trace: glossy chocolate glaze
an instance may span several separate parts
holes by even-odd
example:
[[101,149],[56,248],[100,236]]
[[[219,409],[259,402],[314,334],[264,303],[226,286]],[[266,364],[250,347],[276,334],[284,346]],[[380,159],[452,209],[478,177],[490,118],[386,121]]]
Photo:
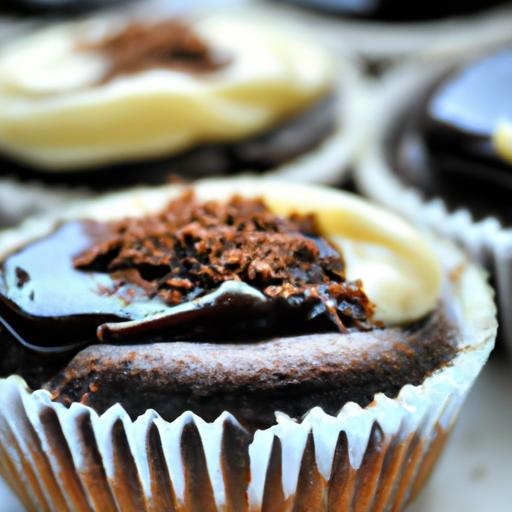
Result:
[[[88,227],[94,224],[73,222],[61,226],[50,236],[34,242],[6,259],[0,269],[0,313],[5,328],[11,327],[18,335],[22,344],[45,347],[45,339],[54,347],[78,345],[90,342],[96,338],[96,328],[99,323],[129,318],[124,306],[123,294],[128,293],[131,287],[126,287],[118,291],[114,299],[110,298],[109,291],[115,287],[110,276],[103,274],[90,274],[76,271],[73,266],[73,256],[89,247],[93,236],[101,236],[101,233],[88,233]],[[145,297],[141,301],[148,301]]]
[[[47,236],[29,243],[6,257],[0,266],[0,322],[21,345],[38,352],[64,352],[102,340],[126,342],[135,337],[140,341],[154,342],[160,340],[234,338],[250,330],[255,336],[270,332],[315,332],[330,328],[334,317],[339,328],[371,329],[372,321],[364,315],[372,313],[372,306],[357,284],[344,283],[342,260],[334,248],[312,233],[292,232],[288,240],[285,230],[291,228],[283,220],[273,228],[274,217],[263,210],[258,218],[258,208],[265,208],[258,202],[247,204],[230,203],[226,215],[235,225],[221,230],[212,226],[214,204],[204,206],[186,195],[169,204],[169,223],[165,224],[165,214],[112,224],[81,220],[64,223]],[[305,290],[290,284],[290,289],[280,291],[278,275],[283,275],[279,255],[282,250],[294,251],[293,264],[287,271]],[[248,269],[240,252],[252,247],[251,258],[265,258],[265,269]],[[162,234],[160,241],[156,235],[172,225],[185,234],[183,239]],[[177,207],[191,210],[184,217],[184,224],[175,223]],[[258,227],[260,222],[268,222],[269,234],[246,226],[252,222]],[[240,270],[248,274],[237,274],[236,252],[242,260]],[[222,264],[224,251],[231,251],[229,263]],[[195,240],[200,240],[206,249],[198,253]],[[248,210],[240,218],[234,217],[244,206]],[[260,240],[258,249],[251,244],[256,236]],[[124,236],[130,241],[120,249]],[[226,241],[230,236],[238,236],[234,242]],[[305,221],[304,228],[313,228],[309,221]],[[279,234],[270,234],[271,229],[281,230]],[[216,240],[226,237],[224,244]],[[227,323],[219,327],[220,320]]]
[[34,169],[6,158],[0,159],[0,175],[15,175],[21,179],[41,181],[51,184],[74,186],[86,186],[97,190],[114,189],[129,185],[144,184],[159,184],[167,182],[173,176],[188,180],[211,176],[226,175],[248,170],[262,172],[290,161],[316,148],[339,127],[337,96],[332,92],[307,109],[265,133],[231,144],[215,144],[199,146],[178,155],[151,160],[137,161],[130,161],[85,171],[59,173]]
[[453,208],[461,207],[470,209],[478,219],[492,214],[508,224],[512,221],[512,204],[509,199],[512,189],[512,164],[499,155],[492,141],[493,132],[500,119],[512,119],[512,106],[508,92],[508,85],[512,80],[512,49],[506,49],[460,69],[456,69],[434,83],[427,84],[410,105],[406,105],[389,137],[390,159],[392,166],[405,182],[419,189],[428,197],[441,197]]
[[406,0],[280,0],[312,9],[326,12],[330,14],[379,21],[404,22],[425,21],[436,20],[456,16],[471,14],[496,5],[507,3],[507,0],[469,0],[460,4],[456,2],[413,2]]

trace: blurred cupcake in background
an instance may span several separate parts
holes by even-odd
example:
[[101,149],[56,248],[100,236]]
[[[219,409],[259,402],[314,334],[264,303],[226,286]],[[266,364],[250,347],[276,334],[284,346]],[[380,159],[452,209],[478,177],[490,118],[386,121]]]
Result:
[[512,191],[512,106],[508,85],[512,80],[512,47],[505,46],[472,60],[455,65],[431,67],[410,66],[395,70],[387,79],[375,103],[374,116],[378,121],[370,135],[366,151],[361,159],[356,178],[361,191],[420,223],[424,223],[456,240],[490,269],[496,285],[501,313],[501,333],[512,347],[512,320],[509,315],[512,305],[512,213],[510,198]]
[[379,73],[398,60],[410,57],[424,56],[436,59],[450,57],[491,45],[509,38],[509,28],[512,17],[512,6],[509,0],[473,0],[466,2],[413,2],[401,0],[268,0],[260,3],[272,10],[280,9],[293,19],[298,19],[308,25],[316,26],[319,36],[332,47],[344,51],[351,50],[363,58],[370,73]]
[[494,302],[483,273],[452,244],[408,225],[404,220],[353,195],[317,186],[251,178],[196,181],[194,185],[140,188],[95,199],[45,219],[40,216],[0,235],[0,348],[0,472],[29,510],[240,511],[402,510],[416,497],[435,465],[468,392],[492,350],[496,329]]
[[[354,87],[354,71],[348,62],[332,61],[326,53],[306,38],[270,24],[268,19],[246,19],[225,15],[211,15],[187,20],[177,18],[137,21],[113,17],[55,25],[13,41],[3,47],[0,57],[0,143],[2,182],[19,190],[16,201],[2,202],[1,215],[15,219],[33,207],[30,193],[24,207],[23,193],[36,183],[44,184],[48,208],[53,186],[83,187],[103,190],[138,183],[165,182],[171,174],[188,180],[207,175],[218,175],[248,171],[264,172],[302,181],[335,182],[341,179],[358,142],[357,130],[351,129],[351,92]],[[53,189],[56,200],[64,197]]]

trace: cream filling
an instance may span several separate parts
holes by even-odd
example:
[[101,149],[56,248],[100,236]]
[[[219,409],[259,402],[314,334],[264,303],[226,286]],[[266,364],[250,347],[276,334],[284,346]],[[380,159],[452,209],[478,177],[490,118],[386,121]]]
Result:
[[229,65],[210,73],[196,74],[169,69],[153,69],[129,75],[119,76],[107,83],[97,85],[109,65],[103,55],[76,51],[76,44],[99,39],[113,27],[100,20],[55,26],[6,45],[0,54],[0,149],[6,155],[37,168],[64,172],[124,161],[172,155],[201,143],[236,141],[266,130],[305,108],[324,95],[333,85],[332,67],[328,57],[311,43],[295,35],[237,18],[214,16],[194,21],[194,29],[211,47],[230,57]]
[[[376,307],[376,317],[387,325],[403,324],[419,319],[434,309],[441,294],[442,271],[437,255],[427,239],[421,233],[399,217],[350,194],[322,187],[248,178],[227,180],[206,180],[198,182],[194,187],[198,198],[205,200],[228,200],[234,193],[249,197],[262,196],[273,213],[284,215],[294,212],[316,214],[322,231],[330,240],[342,250],[346,260],[347,276],[350,280],[361,279],[366,292]],[[111,195],[76,208],[68,214],[66,218],[87,217],[102,221],[113,220],[127,216],[140,216],[158,211],[183,191],[183,187],[168,186],[149,189],[138,189],[134,191]]]
[[500,121],[497,126],[493,134],[492,139],[495,148],[499,156],[512,165],[512,122],[506,119]]

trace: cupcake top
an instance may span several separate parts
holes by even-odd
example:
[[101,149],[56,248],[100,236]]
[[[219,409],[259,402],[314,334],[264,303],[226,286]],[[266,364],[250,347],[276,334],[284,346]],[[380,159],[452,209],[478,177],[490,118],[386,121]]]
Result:
[[471,0],[460,4],[452,2],[430,2],[412,3],[407,1],[393,0],[284,0],[289,2],[335,14],[364,19],[369,19],[379,21],[407,22],[435,20],[472,13],[497,5],[506,3],[506,0],[496,0],[492,1],[480,0]]
[[[344,388],[342,401],[353,400],[366,405],[378,390],[393,395],[406,383],[420,383],[426,373],[447,362],[454,351],[450,309],[441,305],[441,266],[428,241],[401,220],[349,195],[320,188],[288,185],[285,195],[277,183],[249,179],[200,182],[191,189],[176,186],[115,195],[70,212],[58,222],[5,235],[12,250],[3,255],[0,290],[2,322],[6,330],[0,341],[7,353],[0,374],[19,373],[33,386],[46,386],[60,402],[86,402],[101,411],[119,401],[135,416],[150,405],[170,419],[189,409],[211,419],[224,410],[234,412],[252,427],[270,424],[276,409],[298,417],[317,404],[331,411],[342,406],[332,393]],[[140,395],[131,398],[124,392],[135,384],[140,386]]]
[[308,108],[332,89],[333,77],[329,59],[309,42],[246,20],[215,16],[193,21],[166,20],[149,25],[118,23],[102,20],[58,25],[19,39],[5,46],[0,57],[0,149],[5,156],[36,169],[66,172],[78,171],[128,160],[134,161],[171,155],[187,150],[199,144],[237,141],[266,131]]
[[429,146],[439,146],[444,138],[444,149],[460,155],[460,159],[470,164],[471,160],[486,161],[491,169],[497,172],[486,172],[488,180],[508,181],[509,169],[512,162],[512,145],[511,141],[512,123],[512,106],[507,85],[512,78],[512,49],[507,48],[473,63],[443,80],[435,89],[428,100],[426,113],[428,126],[426,136]]
[[408,110],[401,118],[396,147],[398,168],[401,175],[413,184],[420,187],[429,195],[440,195],[455,207],[467,206],[478,216],[491,214],[499,216],[507,222],[511,219],[508,197],[512,184],[510,173],[512,162],[512,109],[506,85],[512,77],[512,49],[505,48],[456,69],[452,69],[426,84],[423,89],[417,92],[421,101],[414,100],[416,107]]

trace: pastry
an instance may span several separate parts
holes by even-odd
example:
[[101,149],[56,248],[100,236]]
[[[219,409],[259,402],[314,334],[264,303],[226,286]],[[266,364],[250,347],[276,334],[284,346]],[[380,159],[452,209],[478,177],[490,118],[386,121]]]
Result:
[[[3,175],[12,182],[20,182],[18,204],[2,206],[7,218],[22,210],[24,181],[44,184],[49,200],[63,195],[53,187],[63,184],[70,193],[81,187],[103,191],[140,183],[164,183],[173,175],[189,180],[203,176],[236,173],[249,170],[269,173],[302,181],[333,182],[339,181],[359,141],[350,121],[352,74],[350,66],[333,62],[325,52],[309,41],[273,26],[268,21],[250,22],[241,17],[218,14],[186,20],[175,18],[156,20],[122,21],[112,17],[55,25],[5,45],[0,55],[0,148]],[[341,87],[338,82],[338,70],[341,74]]]
[[[139,510],[176,508],[186,510],[268,510],[271,505],[279,509],[324,510],[373,501],[375,509],[403,508],[420,489],[450,431],[464,397],[492,349],[496,326],[491,294],[479,270],[449,244],[418,231],[395,216],[352,195],[319,187],[250,179],[198,181],[195,185],[132,190],[82,204],[52,219],[36,219],[2,236],[1,315],[4,330],[0,338],[4,355],[0,369],[0,446],[4,462],[0,467],[27,506],[72,511],[87,503],[94,510],[134,507]],[[39,485],[39,494],[22,488],[27,466]]]

